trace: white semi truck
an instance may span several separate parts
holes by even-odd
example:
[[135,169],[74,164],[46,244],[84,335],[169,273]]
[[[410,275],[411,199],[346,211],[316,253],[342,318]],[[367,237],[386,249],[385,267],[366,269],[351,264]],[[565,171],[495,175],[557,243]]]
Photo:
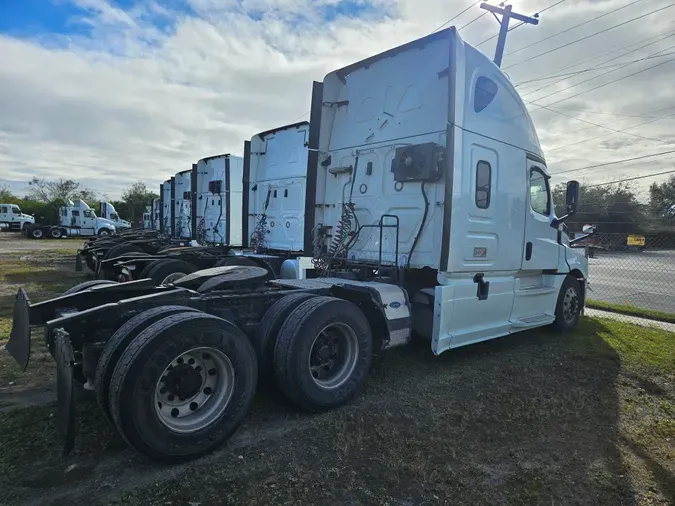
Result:
[[118,232],[132,228],[131,227],[131,223],[128,221],[121,218],[112,203],[107,202],[103,201],[99,203],[99,214],[101,218],[106,219],[112,222],[115,226]]
[[358,394],[368,377],[373,353],[409,344],[414,334],[429,341],[433,354],[545,325],[569,332],[577,325],[585,300],[588,260],[562,237],[562,222],[578,208],[579,183],[567,183],[566,216],[555,216],[547,167],[531,117],[509,78],[486,56],[463,41],[452,27],[332,72],[313,86],[308,143],[304,243],[320,276],[309,279],[272,279],[263,267],[230,265],[197,271],[158,288],[148,279],[92,287],[91,282],[72,288],[67,295],[33,305],[22,288],[17,295],[8,350],[24,369],[30,357],[31,326],[45,326],[44,336],[58,369],[59,411],[68,451],[73,445],[75,408],[73,377],[94,383],[99,406],[130,445],[151,459],[175,463],[203,455],[223,444],[240,425],[252,403],[259,373],[273,379],[281,392],[298,407],[315,413],[340,407]]
[[116,231],[116,227],[113,221],[98,217],[94,211],[88,204],[80,199],[73,201],[68,201],[68,205],[59,208],[59,225],[49,225],[35,224],[24,226],[24,232],[28,237],[36,239],[48,238],[57,239],[69,237],[80,237],[103,236],[114,234]]
[[177,173],[173,179],[174,195],[173,211],[174,215],[173,226],[174,231],[173,236],[182,239],[190,239],[192,235],[192,169],[183,171]]
[[304,248],[307,166],[309,122],[301,122],[262,132],[254,136],[245,145],[246,171],[244,184],[247,197],[247,220],[245,224],[245,235],[249,242],[247,246],[256,251],[277,252],[285,255],[291,252],[302,253]]
[[232,245],[241,246],[242,242],[243,158],[227,154],[222,154],[203,158],[197,162],[193,177],[195,190],[193,194],[194,204],[192,229],[194,233],[191,237],[201,244],[220,245]]
[[23,214],[19,206],[15,204],[6,204],[0,203],[0,231],[22,231],[25,226],[29,226],[35,224],[35,219],[32,215]]
[[174,205],[174,178],[172,177],[160,185],[160,226],[159,231],[169,236],[173,236],[173,220],[175,203]]

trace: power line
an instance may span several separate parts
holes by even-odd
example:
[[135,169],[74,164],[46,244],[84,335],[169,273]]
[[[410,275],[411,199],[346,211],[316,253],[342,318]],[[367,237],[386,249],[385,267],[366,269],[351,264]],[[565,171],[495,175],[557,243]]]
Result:
[[529,58],[503,68],[505,70],[520,65],[524,63],[559,50],[609,31],[653,14],[675,6],[675,4],[672,4],[658,9],[612,26],[576,40],[570,42],[547,51],[540,53]]
[[671,170],[655,173],[640,176],[636,176],[619,180],[608,182],[601,183],[590,185],[584,185],[588,188],[596,187],[601,186],[620,183],[623,182],[631,181],[653,177],[666,174],[675,173],[675,169],[671,169]]
[[[562,135],[566,135],[576,133],[587,130],[594,127],[586,127],[579,129],[570,131],[562,132],[543,138],[539,139],[541,143],[541,141],[546,140]],[[651,111],[646,114],[653,114],[657,113],[671,109],[675,106],[671,106]],[[674,115],[667,115],[662,117],[652,118],[655,122],[661,119],[665,119]],[[652,120],[647,122],[642,123],[629,127],[624,128],[628,129],[646,124],[653,122]],[[603,126],[613,124],[617,121],[612,121],[601,125]],[[605,134],[599,137],[607,136]],[[592,138],[587,140],[593,140]],[[560,149],[559,147],[554,149]]]
[[300,116],[291,121],[289,124],[291,124],[295,123],[306,116],[311,112],[309,111],[307,111]]
[[458,14],[453,17],[447,21],[431,32],[429,33],[432,34],[440,30],[451,23],[453,21],[458,18],[463,14],[475,6],[479,4],[482,0],[478,0],[467,7]]
[[595,17],[591,19],[564,30],[556,33],[515,50],[507,54],[507,56],[514,54],[541,43],[551,39],[557,36],[568,32],[572,30],[585,25],[602,18],[615,13],[621,10],[643,1],[644,0],[635,0],[623,6]]
[[483,17],[487,14],[488,14],[488,11],[486,11],[481,14],[466,24],[456,30],[459,31],[460,31],[466,28],[475,22]]
[[[552,72],[559,72],[571,68],[577,67],[581,65],[618,52],[654,39],[658,39],[657,42],[669,36],[669,34],[664,37],[662,34],[658,34],[658,35],[646,38],[630,44],[625,44],[622,46],[581,61],[575,61],[575,62],[553,70]],[[566,79],[560,79],[553,83],[548,83],[545,85],[540,87],[536,90],[533,91],[535,92],[552,86]],[[611,58],[602,62],[601,64],[607,63],[615,58]],[[651,44],[647,44],[635,49],[636,51]],[[528,83],[527,84],[523,84],[520,86],[531,86],[535,83]],[[662,28],[667,26],[671,26],[675,23],[670,22]],[[623,56],[635,51],[630,51],[621,55]]]
[[[672,58],[665,61],[640,70],[605,83],[589,89],[581,91],[575,94],[570,96],[553,102],[545,105],[547,106],[551,106],[581,95],[604,87],[634,76],[653,69],[661,66],[671,62],[675,60],[675,58]],[[544,107],[540,104],[535,104],[541,107]]]
[[[568,108],[563,111],[568,111],[585,113],[603,115],[607,115],[623,117],[628,118],[645,118],[654,119],[654,116],[640,115],[634,115],[617,113],[613,113],[605,111],[601,111],[582,109],[570,109]],[[655,118],[658,119],[666,119],[665,118]]]
[[[659,53],[675,48],[675,44],[665,49],[649,55],[649,58],[645,58],[632,62],[622,63],[619,67],[602,73],[590,78],[571,85],[562,89],[554,91],[546,95],[537,98],[536,100],[539,101],[563,92],[580,85],[591,81],[620,70],[637,62],[653,58],[658,58],[666,56],[671,56],[675,53],[671,52],[661,56]],[[612,81],[606,84],[611,84],[612,82],[616,82],[630,76],[631,75]],[[589,90],[583,90],[574,96],[584,93]],[[530,92],[522,96],[530,95],[535,92]],[[650,68],[658,67],[660,65],[658,64]],[[667,63],[666,61],[661,63]]]
[[[551,79],[562,77],[571,77],[585,73],[601,70],[608,68],[624,66],[652,59],[659,58],[666,56],[674,55],[675,52],[668,52],[670,53],[659,54],[655,54],[631,61],[608,65],[584,69],[568,73],[561,74],[525,81],[516,85],[517,88],[522,84],[541,81]],[[573,87],[582,84],[587,81],[583,81],[570,86]],[[536,92],[536,90],[525,93],[528,95]],[[552,85],[550,84],[544,87],[549,87]],[[595,76],[594,79],[602,76]],[[564,91],[568,88],[559,91]]]
[[[543,108],[550,111],[563,116],[585,123],[598,127],[603,128],[615,133],[622,133],[643,139],[648,140],[669,144],[672,143],[652,138],[626,132],[621,130],[617,130],[600,124],[595,123],[570,115],[564,113],[548,107],[549,106],[540,106]],[[530,104],[534,104],[534,102],[524,101]]]
[[647,155],[609,162],[589,166],[585,167],[565,170],[552,173],[552,175],[557,175],[565,173],[580,171],[595,168],[613,165],[623,163],[629,161],[645,159],[663,155],[673,153],[675,153],[675,149],[668,151]]

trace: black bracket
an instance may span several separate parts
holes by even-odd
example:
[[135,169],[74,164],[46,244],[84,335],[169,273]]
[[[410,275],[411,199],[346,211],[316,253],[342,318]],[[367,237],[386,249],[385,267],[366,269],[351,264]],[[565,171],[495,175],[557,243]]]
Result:
[[484,273],[476,273],[473,279],[474,283],[477,283],[477,296],[478,300],[487,300],[489,292],[490,282],[486,282],[484,279]]

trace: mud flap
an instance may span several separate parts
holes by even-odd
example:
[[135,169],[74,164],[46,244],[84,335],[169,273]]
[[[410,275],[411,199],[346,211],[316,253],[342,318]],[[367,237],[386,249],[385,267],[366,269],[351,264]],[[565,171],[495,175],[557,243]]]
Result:
[[53,353],[57,367],[57,425],[64,439],[63,454],[67,455],[73,450],[75,439],[75,397],[73,377],[74,355],[70,339],[68,334],[60,330],[56,330],[53,342]]
[[25,371],[30,359],[31,345],[30,338],[31,334],[30,325],[30,300],[22,286],[16,294],[13,310],[13,322],[9,340],[5,346],[6,350],[16,361],[21,368]]

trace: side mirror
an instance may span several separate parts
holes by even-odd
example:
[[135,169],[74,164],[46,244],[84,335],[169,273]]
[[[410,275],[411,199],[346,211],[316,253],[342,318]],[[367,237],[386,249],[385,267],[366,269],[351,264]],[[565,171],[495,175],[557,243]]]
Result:
[[596,230],[596,226],[594,225],[584,225],[582,228],[582,232],[585,234],[594,234]]
[[573,214],[577,212],[579,203],[580,187],[579,182],[574,180],[567,183],[566,194],[566,208],[567,214]]

